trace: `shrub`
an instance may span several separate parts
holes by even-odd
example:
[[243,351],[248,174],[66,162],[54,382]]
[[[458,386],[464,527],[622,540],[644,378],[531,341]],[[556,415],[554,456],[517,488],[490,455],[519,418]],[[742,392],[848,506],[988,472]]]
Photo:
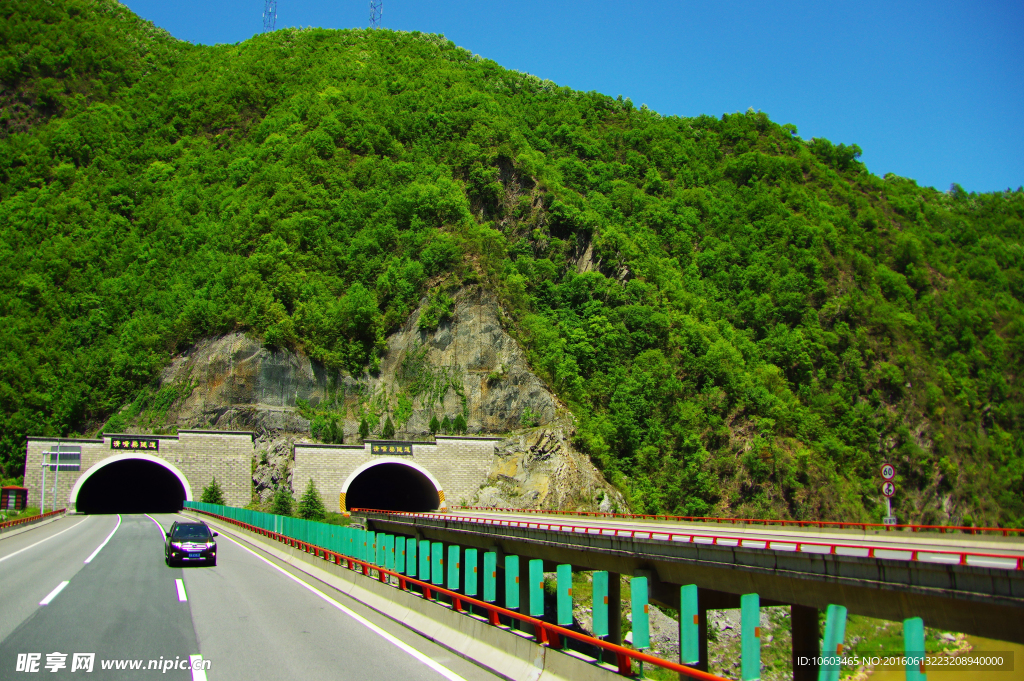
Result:
[[216,504],[221,505],[225,505],[224,495],[214,476],[209,485],[208,485],[202,490],[201,501],[204,503]]
[[314,482],[311,478],[303,495],[299,502],[298,509],[298,513],[299,517],[309,520],[319,521],[324,519],[326,511],[325,507]]
[[294,500],[289,490],[284,487],[280,487],[276,492],[273,498],[271,512],[278,515],[287,516],[291,516],[294,505]]

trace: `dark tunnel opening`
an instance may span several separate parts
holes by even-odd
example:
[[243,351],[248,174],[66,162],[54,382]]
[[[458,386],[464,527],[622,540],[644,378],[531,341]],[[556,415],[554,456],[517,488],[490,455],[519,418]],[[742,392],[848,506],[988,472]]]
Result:
[[440,504],[439,494],[428,477],[412,467],[397,463],[383,463],[366,469],[355,478],[349,487],[346,497],[347,508],[361,508],[416,512],[436,510]]
[[165,467],[150,461],[138,459],[128,459],[108,464],[99,469],[85,481],[79,491],[76,507],[80,513],[166,513],[180,511],[186,497],[184,488],[176,475]]

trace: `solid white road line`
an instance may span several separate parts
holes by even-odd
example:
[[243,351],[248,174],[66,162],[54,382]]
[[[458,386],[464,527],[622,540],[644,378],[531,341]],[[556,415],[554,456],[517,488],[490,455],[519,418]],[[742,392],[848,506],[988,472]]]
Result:
[[62,534],[79,525],[89,519],[89,515],[86,518],[63,530],[33,544],[0,558],[0,563],[10,558]]
[[207,681],[207,677],[205,671],[202,666],[203,659],[201,654],[199,655],[190,655],[190,665],[192,669],[192,681]]
[[111,533],[107,537],[97,548],[97,549],[83,562],[87,564],[91,562],[100,551],[101,549],[105,547],[119,527],[121,523],[121,517],[118,513],[118,521]]
[[164,539],[166,536],[165,530],[161,524],[151,516],[148,514],[144,514],[148,518],[154,522],[160,530],[161,534],[161,538]]
[[184,585],[182,579],[175,579],[176,584],[177,592],[179,602],[187,602],[187,597]]
[[69,583],[69,581],[64,581],[59,585],[46,596],[38,605],[44,606],[49,604]]
[[329,596],[298,578],[232,538],[222,534],[220,536],[224,537],[308,590],[367,628],[451,681],[465,681],[462,677],[427,656],[333,599]]

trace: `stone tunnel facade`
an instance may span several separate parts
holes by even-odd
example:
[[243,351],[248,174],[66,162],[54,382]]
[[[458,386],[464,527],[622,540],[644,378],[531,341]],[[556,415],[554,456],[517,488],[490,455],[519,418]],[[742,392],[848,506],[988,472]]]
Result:
[[407,465],[427,475],[437,491],[442,509],[472,498],[487,478],[495,455],[495,445],[501,438],[462,436],[438,436],[434,442],[420,442],[369,440],[360,445],[329,445],[296,443],[293,476],[293,488],[296,499],[300,498],[312,478],[329,511],[345,511],[347,507],[345,496],[349,486],[361,472],[374,465],[384,463],[394,463]]
[[[27,441],[24,486],[28,488],[28,504],[37,505],[42,500],[43,453],[57,450],[57,446],[81,448],[80,471],[61,470],[56,477],[57,508],[65,507],[74,512],[80,483],[107,464],[127,459],[140,459],[152,461],[172,471],[184,483],[186,499],[200,500],[203,488],[216,476],[227,504],[233,506],[244,506],[251,502],[251,464],[254,448],[253,433],[246,431],[181,430],[175,435],[106,434],[94,439],[29,437]],[[53,503],[55,472],[46,470],[46,507]]]

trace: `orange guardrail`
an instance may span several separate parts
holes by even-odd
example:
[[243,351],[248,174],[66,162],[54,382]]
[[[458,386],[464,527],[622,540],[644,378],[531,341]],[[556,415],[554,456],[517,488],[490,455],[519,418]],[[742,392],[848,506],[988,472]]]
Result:
[[20,518],[13,520],[0,523],[0,530],[19,525],[32,522],[63,513],[67,510],[63,508],[57,510],[24,518]]
[[865,531],[869,528],[873,529],[922,531],[959,532],[968,534],[991,533],[999,533],[1006,537],[1011,535],[1024,536],[1024,528],[1012,528],[908,524],[890,525],[860,522],[768,519],[685,516],[650,514],[630,514],[595,511],[575,511],[462,506],[454,506],[449,508],[491,512],[514,513],[527,513],[547,515],[573,515],[591,517],[673,521],[682,522],[702,522],[728,524],[774,525],[842,529],[860,529]]
[[[352,509],[352,512],[388,514],[436,519],[448,522],[452,521],[583,534],[701,544],[768,550],[775,550],[869,558],[919,561],[934,564],[954,564],[1007,569],[1024,570],[1024,556],[972,551],[950,551],[946,550],[867,546],[853,543],[843,543],[820,541],[796,541],[792,539],[771,540],[762,537],[748,539],[726,536],[652,529],[646,530],[622,528],[586,526],[525,520],[514,520],[461,516],[450,513],[417,513],[370,509]],[[1004,565],[977,565],[985,559],[1002,561]],[[929,560],[921,556],[939,556],[953,558],[957,560]],[[972,564],[970,558],[980,559]]]
[[468,614],[463,606],[471,606],[487,612],[487,621],[494,626],[502,626],[500,618],[504,617],[533,627],[535,631],[534,638],[538,644],[556,649],[561,648],[561,637],[573,639],[609,652],[615,656],[618,673],[627,676],[632,676],[632,662],[648,663],[702,681],[729,681],[721,677],[612,643],[584,634],[431,584],[379,566],[373,563],[349,557],[343,554],[230,518],[198,509],[187,509],[194,512],[201,513],[310,553],[338,565],[345,561],[347,569],[359,571],[365,576],[372,578],[370,573],[376,570],[378,581],[390,584],[392,578],[396,579],[398,589],[409,592],[410,585],[420,587],[423,598],[433,600],[434,595],[444,596],[452,600],[451,610]]

